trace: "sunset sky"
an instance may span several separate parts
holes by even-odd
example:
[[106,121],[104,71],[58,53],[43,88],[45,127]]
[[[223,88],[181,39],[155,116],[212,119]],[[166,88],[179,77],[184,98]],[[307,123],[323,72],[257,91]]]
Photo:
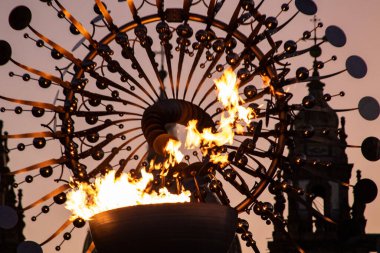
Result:
[[[380,100],[379,76],[380,72],[380,31],[378,26],[380,22],[380,2],[376,0],[314,0],[318,6],[317,18],[324,22],[324,28],[318,30],[319,36],[323,36],[324,29],[330,25],[336,25],[343,29],[347,37],[347,44],[342,48],[335,48],[327,43],[322,46],[323,52],[321,60],[327,60],[333,55],[337,55],[338,61],[328,63],[321,74],[328,74],[345,69],[345,60],[352,55],[359,55],[366,61],[368,68],[368,75],[362,79],[354,79],[346,73],[326,80],[325,92],[334,95],[344,90],[347,96],[333,98],[329,105],[336,109],[357,108],[359,100],[366,95]],[[29,29],[14,31],[8,26],[8,15],[13,8],[19,5],[28,6],[32,11],[33,16],[31,24],[34,28],[39,29],[48,37],[60,42],[67,48],[73,48],[79,37],[73,37],[51,9],[38,0],[31,1],[23,0],[0,0],[0,40],[7,40],[12,46],[12,58],[29,66],[36,66],[53,73],[55,64],[42,49],[37,48],[32,41],[22,38],[25,32],[32,33]],[[11,71],[21,75],[25,72],[9,62],[6,66],[0,66],[0,94],[9,97],[53,103],[58,87],[47,90],[37,89],[35,83],[23,81],[19,78],[10,78],[8,74]],[[69,211],[54,205],[50,214],[39,216],[37,222],[31,222],[29,218],[39,213],[39,207],[26,211],[26,227],[24,231],[27,240],[32,240],[40,243],[50,236],[68,217]],[[346,131],[348,135],[347,143],[358,147],[367,136],[379,137],[380,128],[379,119],[369,122],[362,118],[356,110],[338,115],[346,117]],[[52,114],[45,117],[43,122],[30,116],[30,112],[17,115],[10,110],[0,114],[0,119],[4,121],[4,130],[11,134],[42,131],[40,124],[49,121]],[[12,150],[9,155],[10,159],[9,167],[14,170],[60,155],[60,147],[58,143],[50,145],[48,150],[41,153],[30,147],[23,152]],[[363,158],[359,148],[347,148],[349,162],[354,164],[353,175],[350,183],[355,185],[355,170],[361,169],[363,178],[370,178],[380,185],[379,161],[370,162]],[[19,187],[24,190],[23,206],[26,206],[58,186],[50,179],[43,179],[39,177],[31,184],[23,184]],[[313,26],[310,16],[299,15],[277,36],[284,41],[290,39],[297,40],[305,30],[311,30]],[[85,25],[94,17],[92,6],[95,1],[83,0],[61,0],[62,4]],[[263,221],[252,214],[249,218],[251,230],[262,252],[266,252],[266,244],[271,235],[272,226],[267,226]],[[367,233],[380,233],[380,197],[366,207]],[[120,25],[132,19],[127,5],[116,0],[103,0],[111,11],[111,14]],[[81,252],[87,228],[74,231],[72,240],[64,243],[60,252],[67,253]],[[274,17],[280,9],[281,4],[288,1],[266,0],[260,11]],[[298,104],[307,93],[304,83],[291,86],[290,92],[294,94],[292,103]],[[44,246],[44,252],[55,252],[54,247],[62,241],[62,234],[56,239]],[[295,63],[295,66],[312,66],[312,59],[306,57]],[[0,100],[0,107],[11,109],[18,105]],[[290,12],[284,16],[289,17],[296,10],[292,2]],[[9,147],[14,149],[18,142],[10,140]],[[177,0],[168,0],[166,5],[179,4]],[[226,5],[235,6],[237,1],[227,0]],[[23,181],[25,175],[17,176],[17,181]],[[231,196],[233,202],[242,196]],[[266,192],[262,198],[272,198]],[[247,253],[252,251],[244,247],[243,253]],[[78,55],[82,56],[84,52],[79,50]],[[221,14],[218,19],[224,19]]]

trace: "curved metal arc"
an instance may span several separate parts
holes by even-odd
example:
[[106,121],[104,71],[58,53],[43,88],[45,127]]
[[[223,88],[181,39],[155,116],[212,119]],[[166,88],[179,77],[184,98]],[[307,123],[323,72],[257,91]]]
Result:
[[62,106],[57,106],[47,103],[31,101],[16,99],[5,97],[0,95],[0,99],[15,103],[26,105],[33,106],[40,108],[42,108],[54,111],[55,112],[60,113],[64,112],[64,110]]
[[9,134],[6,136],[0,136],[0,139],[18,139],[27,138],[46,137],[52,137],[56,139],[64,136],[61,131],[54,132],[50,132],[37,132],[18,134]]
[[89,247],[86,252],[87,253],[93,253],[93,252],[95,249],[96,248],[94,242],[92,241]]
[[22,210],[25,211],[26,211],[38,205],[55,196],[60,193],[64,192],[65,190],[70,189],[70,185],[69,184],[66,184],[62,185],[57,188],[49,193],[45,195],[39,199],[30,204]]
[[274,56],[275,61],[279,61],[281,60],[290,58],[298,56],[306,53],[312,50],[313,47],[318,46],[319,46],[325,42],[327,41],[322,41],[317,44],[305,49],[301,50],[295,52],[290,54],[286,52],[286,51],[278,55]]
[[56,231],[56,232],[52,234],[49,238],[44,241],[45,242],[40,243],[40,246],[42,246],[46,244],[52,240],[67,228],[73,221],[72,221],[69,219],[67,219]]
[[122,114],[138,116],[142,117],[142,115],[137,113],[128,112],[122,111],[114,111],[110,112],[104,111],[77,111],[72,114],[78,117],[83,117],[92,115],[97,116],[107,116],[111,115]]
[[[159,81],[160,89],[160,90],[166,99],[168,97],[166,93],[165,87],[162,79],[159,73],[159,71],[157,67],[156,62],[154,58],[154,53],[152,50],[151,46],[147,46],[146,49],[147,54],[152,66],[157,79]],[[153,87],[153,85],[150,80],[145,73],[141,67],[139,67],[141,70],[144,77],[144,78],[149,85]],[[160,96],[159,97],[160,99]]]
[[[218,62],[223,54],[225,53],[223,52],[219,53],[217,53],[217,54],[212,61],[204,74],[202,78],[198,84],[194,93],[192,97],[191,102],[193,103],[196,96],[200,90],[204,83],[208,77],[208,75]],[[204,100],[197,104],[200,106],[201,104]]]
[[252,191],[251,196],[246,199],[237,205],[235,208],[239,213],[244,212],[247,207],[257,200],[258,196],[262,193],[270,182],[270,179],[274,177],[277,167],[278,162],[280,161],[281,155],[283,152],[285,147],[285,143],[286,139],[285,134],[287,130],[287,113],[284,109],[279,113],[280,121],[280,135],[278,139],[278,144],[274,153],[272,161],[268,169],[267,174],[267,178],[262,179],[254,190]]
[[304,80],[300,80],[296,78],[287,79],[283,84],[283,87],[286,86],[296,83],[307,83],[311,81],[318,81],[320,80],[329,78],[340,74],[348,70],[345,69],[340,71],[339,71],[328,75],[316,77],[310,77]]
[[125,131],[119,133],[111,137],[113,138],[109,139],[106,139],[103,141],[94,146],[87,150],[79,154],[78,153],[78,158],[81,159],[87,158],[88,157],[94,153],[94,151],[98,150],[104,147],[110,143],[114,140],[120,137],[125,134],[139,130],[140,130],[140,127],[136,127],[136,128],[129,129]]
[[110,28],[111,32],[116,32],[117,28],[114,24],[111,16],[101,1],[102,0],[95,0],[96,4],[101,12],[103,16],[106,20]]
[[85,97],[92,98],[97,98],[106,101],[110,101],[120,103],[132,104],[139,107],[143,109],[145,109],[145,108],[141,106],[128,101],[120,98],[116,98],[105,95],[103,95],[84,90],[79,93]]
[[178,97],[180,82],[181,76],[183,64],[185,53],[185,47],[184,45],[180,45],[180,53],[178,63],[177,73],[176,84],[176,94],[175,98],[178,99]]
[[[116,175],[120,175],[125,168],[128,163],[131,159],[142,146],[148,142],[145,140],[137,146],[135,148],[132,152],[127,158],[125,164],[121,165],[119,169],[117,170]],[[136,138],[138,137],[140,136],[136,136]]]
[[137,22],[141,21],[140,20],[140,17],[138,15],[138,11],[134,3],[134,0],[127,0],[127,3],[130,11],[132,15],[134,20]]
[[[116,156],[116,153],[112,153],[106,158],[94,169],[89,173],[88,172],[89,177],[94,177],[98,174],[99,174],[102,169],[107,165],[109,164],[112,159]],[[119,151],[124,147],[134,140],[139,138],[140,137],[144,135],[142,134],[138,134],[140,135],[137,135],[125,142],[121,145],[118,147],[118,151]]]
[[53,158],[42,162],[37,163],[27,167],[14,171],[7,173],[10,175],[15,175],[31,171],[41,168],[51,165],[58,164],[62,164],[66,162],[67,160],[68,159],[64,156],[60,157],[62,158],[57,159]]
[[165,44],[164,47],[166,62],[168,70],[170,84],[171,86],[172,95],[173,99],[175,97],[175,93],[173,77],[173,72],[171,60],[171,50],[169,45]]
[[[100,75],[99,74],[95,72],[91,72],[90,75],[97,80],[102,80],[106,82],[109,86],[113,87],[122,91],[133,97],[137,98],[139,100],[149,106],[150,104],[145,100],[131,91],[124,87],[105,77]],[[129,80],[131,80],[134,84],[138,84],[138,83],[132,76],[128,76]],[[153,97],[152,100],[154,101]]]
[[104,124],[87,129],[79,131],[74,133],[74,137],[81,138],[79,137],[83,137],[90,133],[94,133],[99,132],[102,130],[106,129],[107,127],[117,125],[115,124],[131,121],[135,121],[140,120],[142,119],[124,119],[122,120],[112,121],[110,125],[108,125]]
[[40,33],[31,26],[29,24],[29,29],[42,40],[46,43],[47,43],[55,49],[60,53],[65,56],[65,57],[76,65],[79,66],[81,66],[81,60],[74,57],[73,54],[53,41],[46,37],[42,34]]
[[55,76],[35,69],[28,66],[22,64],[12,59],[11,58],[11,62],[12,62],[19,67],[31,73],[35,74],[58,84],[62,87],[68,89],[72,88],[71,87],[70,83],[63,80]]
[[67,17],[78,30],[89,42],[92,45],[96,48],[98,44],[92,37],[89,32],[85,29],[83,25],[73,17],[69,11],[65,9],[65,8],[58,0],[54,0],[57,5],[61,10],[64,14],[66,18]]
[[203,53],[205,46],[204,48],[203,44],[200,44],[200,48],[198,48],[197,53],[195,57],[189,74],[187,80],[183,95],[183,99],[185,100],[186,99],[186,95],[191,81],[196,68],[197,68],[199,61]]
[[184,12],[188,14],[190,10],[190,8],[192,4],[193,0],[184,0],[183,3],[183,8]]

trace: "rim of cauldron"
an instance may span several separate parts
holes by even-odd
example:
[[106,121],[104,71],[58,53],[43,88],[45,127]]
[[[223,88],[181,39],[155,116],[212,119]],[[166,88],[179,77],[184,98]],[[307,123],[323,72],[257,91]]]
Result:
[[233,208],[213,203],[163,203],[159,204],[140,205],[125,207],[110,210],[94,215],[90,221],[90,230],[96,247],[99,253],[123,252],[134,253],[150,253],[154,252],[169,253],[223,253],[227,252],[235,235],[237,223],[237,212]]

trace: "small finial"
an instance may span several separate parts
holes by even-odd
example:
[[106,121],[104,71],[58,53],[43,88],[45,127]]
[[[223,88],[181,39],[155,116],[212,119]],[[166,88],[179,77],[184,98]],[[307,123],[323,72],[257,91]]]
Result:
[[341,117],[341,128],[339,132],[339,138],[342,145],[346,146],[347,144],[346,140],[348,136],[347,135],[345,131],[345,126],[346,120],[345,122],[345,117]]
[[8,137],[8,132],[6,131],[5,130],[4,135],[5,137],[3,141],[4,141],[4,151],[7,153],[9,153],[8,144],[8,140],[7,135]]
[[361,179],[361,170],[357,170],[356,173],[357,182],[358,181],[362,180]]
[[18,192],[18,208],[21,209],[22,209],[22,198],[23,196],[22,189],[19,189]]

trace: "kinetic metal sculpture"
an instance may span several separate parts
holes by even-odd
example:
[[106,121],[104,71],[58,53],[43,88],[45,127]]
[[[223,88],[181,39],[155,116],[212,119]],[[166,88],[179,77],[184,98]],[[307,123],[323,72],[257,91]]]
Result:
[[[307,193],[286,183],[281,177],[281,171],[287,168],[290,161],[282,154],[294,133],[291,128],[296,110],[313,107],[313,97],[305,97],[301,104],[291,104],[292,94],[285,90],[289,85],[325,79],[347,71],[354,79],[366,76],[366,64],[359,56],[348,57],[344,70],[323,76],[317,74],[326,62],[318,61],[322,44],[327,42],[337,47],[344,47],[346,40],[343,31],[335,26],[327,26],[324,37],[316,38],[316,31],[324,26],[319,22],[311,31],[305,31],[299,40],[278,41],[275,36],[299,14],[315,15],[317,7],[312,0],[292,0],[282,5],[280,11],[273,16],[263,14],[259,11],[264,1],[242,0],[236,2],[229,19],[225,20],[225,0],[196,1],[184,0],[182,8],[173,8],[162,0],[153,1],[141,0],[139,6],[132,0],[126,1],[133,19],[115,21],[105,3],[95,0],[94,11],[98,16],[91,21],[92,31],[83,25],[57,0],[41,0],[57,13],[60,22],[67,22],[70,33],[80,36],[80,41],[71,51],[41,33],[33,26],[31,10],[24,6],[18,6],[10,13],[9,24],[16,30],[29,29],[23,36],[35,42],[37,47],[50,50],[52,59],[63,61],[61,67],[55,67],[56,73],[48,73],[23,64],[12,57],[11,47],[5,40],[0,40],[0,64],[12,63],[29,73],[21,75],[11,72],[9,76],[20,77],[27,82],[34,82],[44,90],[52,86],[59,87],[64,98],[52,104],[0,96],[2,100],[20,104],[14,110],[17,115],[29,109],[35,118],[42,117],[45,112],[54,112],[54,117],[42,125],[48,130],[22,134],[12,134],[1,137],[9,140],[31,138],[31,143],[17,143],[17,149],[22,152],[31,144],[42,152],[48,141],[58,141],[62,146],[62,156],[46,160],[12,172],[13,174],[32,173],[25,178],[25,183],[31,183],[37,174],[48,179],[56,169],[70,170],[75,184],[90,182],[111,170],[116,170],[119,174],[125,171],[138,178],[141,167],[149,168],[149,158],[168,155],[163,150],[169,140],[180,138],[168,132],[168,124],[188,125],[189,121],[196,119],[198,132],[210,127],[215,134],[220,126],[219,116],[225,113],[225,109],[218,107],[213,78],[220,78],[224,70],[231,69],[237,73],[239,90],[244,96],[240,104],[254,112],[254,118],[242,132],[235,127],[234,143],[221,146],[215,146],[201,153],[197,149],[185,155],[185,162],[170,167],[167,174],[156,173],[153,184],[166,186],[174,192],[180,185],[192,190],[192,202],[204,202],[208,195],[215,195],[220,203],[230,206],[229,193],[223,185],[230,184],[243,196],[234,208],[237,213],[252,211],[268,223],[274,223],[286,232],[286,223],[269,202],[263,202],[259,197],[268,186],[271,193],[279,191],[294,191],[307,198]],[[52,204],[64,204],[71,184],[62,175],[56,180],[61,186],[30,205],[25,209],[37,208],[42,205],[41,213],[48,213]],[[379,113],[377,100],[367,97],[359,103],[359,110],[362,116],[369,120],[376,119]],[[370,160],[379,160],[379,139],[373,137],[365,140],[362,147],[364,156]],[[247,222],[238,218],[236,230],[247,245],[258,251]],[[315,59],[312,68],[302,67],[292,71],[291,59],[308,53]],[[72,224],[77,228],[84,227],[84,219],[78,218],[73,221],[68,220],[49,238],[39,245],[45,245]],[[212,163],[209,156],[228,154],[228,164]],[[277,18],[292,9],[296,10],[284,24],[279,24]],[[155,50],[161,46],[164,62],[160,70]],[[85,47],[88,51],[85,57],[77,58],[74,51],[79,47]],[[300,41],[314,40],[313,46],[301,48]],[[308,162],[304,154],[299,154],[295,162],[299,163]],[[304,138],[309,137],[313,129],[304,129]],[[65,240],[71,239],[71,231],[63,234]],[[98,31],[107,35],[97,38]],[[61,243],[55,250],[61,250]],[[328,62],[337,58],[333,56]],[[3,107],[2,112],[9,110]]]

